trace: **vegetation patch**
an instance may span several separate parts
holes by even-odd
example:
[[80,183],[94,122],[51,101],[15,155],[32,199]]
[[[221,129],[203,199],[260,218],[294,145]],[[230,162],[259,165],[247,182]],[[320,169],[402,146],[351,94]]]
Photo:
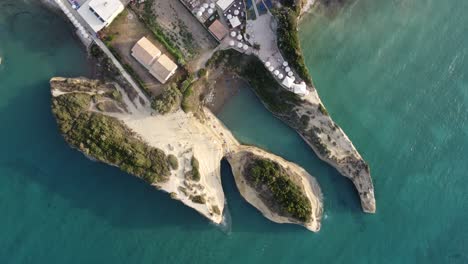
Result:
[[311,219],[312,210],[310,202],[301,188],[290,179],[290,177],[284,169],[277,163],[270,160],[257,158],[251,158],[253,159],[247,167],[244,173],[248,181],[260,194],[262,198],[282,215],[290,217],[302,222],[309,222]]
[[[308,68],[306,67],[303,55],[301,48],[297,29],[298,19],[298,12],[288,7],[285,7],[281,9],[276,9],[273,13],[278,20],[277,34],[278,38],[278,46],[282,53],[285,58],[290,64],[297,72],[302,79],[310,86],[312,86],[312,80],[309,73]],[[295,6],[297,7],[300,13],[300,7]]]
[[168,161],[170,165],[173,170],[177,170],[179,166],[177,157],[175,155],[171,154],[169,154],[168,157]]
[[200,195],[194,195],[196,196],[191,196],[190,198],[192,202],[201,204],[205,204],[206,202],[206,200],[204,196]]
[[152,103],[152,108],[159,112],[159,113],[164,114],[177,110],[180,106],[182,94],[181,93],[177,87],[176,83],[173,83],[167,87],[163,92],[163,93],[155,98],[155,99]]
[[197,182],[200,181],[201,177],[199,170],[199,161],[193,156],[191,160],[192,170],[192,180],[197,181]]
[[91,95],[80,93],[73,93],[54,97],[52,101],[52,110],[56,118],[59,127],[66,141],[71,145],[79,149],[86,154],[100,161],[117,166],[127,173],[135,175],[143,179],[149,183],[156,183],[165,181],[169,175],[170,165],[167,157],[163,151],[149,146],[138,138],[137,136],[118,119],[98,113],[91,112],[87,111],[92,100]]

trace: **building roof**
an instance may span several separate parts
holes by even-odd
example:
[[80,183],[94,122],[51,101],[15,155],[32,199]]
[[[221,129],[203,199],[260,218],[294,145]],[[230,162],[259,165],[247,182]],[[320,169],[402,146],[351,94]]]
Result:
[[239,26],[240,24],[241,26],[241,23],[238,17],[236,16],[232,17],[234,18],[229,19],[229,21],[232,27],[235,28]]
[[209,28],[210,32],[212,32],[215,36],[220,42],[228,33],[228,29],[217,19],[211,24]]
[[293,88],[293,92],[297,94],[303,95],[307,95],[309,92],[307,90],[305,82],[301,82],[300,84],[293,83],[292,88]]
[[[77,10],[80,15],[88,24],[95,32],[99,32],[103,28],[110,22],[109,19],[111,19],[123,10],[125,8],[119,0],[88,0]],[[104,21],[101,21],[90,9],[91,4],[95,5],[96,10],[93,8]],[[100,2],[108,2],[112,4],[103,4]],[[97,10],[102,13],[100,15]],[[112,15],[108,16],[109,12]],[[113,8],[117,6],[117,9]],[[112,10],[112,13],[109,11]]]
[[124,7],[120,0],[91,0],[89,3],[89,7],[91,7],[100,17],[106,21],[107,21],[117,12],[121,11]]
[[174,72],[177,68],[177,65],[168,57],[164,54],[163,54],[156,60],[150,68],[150,73],[158,79],[161,83],[165,83],[165,82]]
[[285,87],[290,88],[291,88],[292,84],[293,86],[293,81],[290,77],[286,76],[283,81],[282,83]]
[[217,4],[217,5],[223,12],[227,9],[233,4],[234,0],[218,0],[216,4]]
[[149,68],[152,62],[161,55],[161,51],[154,45],[145,37],[142,37],[134,46],[132,49],[132,56],[144,66],[148,68]]

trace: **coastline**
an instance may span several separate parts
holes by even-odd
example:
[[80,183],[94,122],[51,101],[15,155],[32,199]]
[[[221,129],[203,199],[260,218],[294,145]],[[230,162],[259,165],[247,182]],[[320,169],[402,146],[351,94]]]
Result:
[[[114,131],[122,138],[122,131],[132,131],[126,138],[133,138],[133,144],[140,144],[159,151],[162,155],[173,156],[177,163],[162,180],[149,183],[158,189],[166,192],[173,198],[192,208],[215,224],[223,224],[226,203],[221,181],[221,161],[225,156],[231,164],[231,157],[247,152],[254,153],[258,156],[276,161],[287,170],[302,176],[303,180],[298,184],[299,188],[304,189],[313,209],[311,218],[312,222],[303,223],[297,220],[282,217],[267,208],[252,197],[260,194],[252,192],[244,198],[261,211],[269,219],[275,222],[299,224],[314,232],[319,230],[323,207],[320,189],[316,181],[301,167],[255,147],[241,145],[219,119],[206,108],[202,109],[203,119],[196,118],[193,113],[185,113],[180,109],[164,115],[156,113],[148,107],[134,105],[123,89],[116,85],[83,78],[73,79],[54,77],[51,81],[51,93],[53,100],[53,110],[62,134],[71,146],[81,151],[89,158],[115,166],[148,182],[146,176],[131,171],[140,172],[146,161],[137,162],[135,169],[133,163],[129,163],[113,162],[112,153],[99,148],[94,142],[105,141],[102,146],[111,147],[116,144],[120,145],[108,131]],[[125,159],[130,161],[142,159],[134,156],[134,151],[130,149],[123,152],[130,156]],[[103,102],[107,103],[107,109],[121,109],[111,111],[98,107]],[[120,92],[121,97],[114,95],[112,87]],[[199,174],[198,179],[193,178],[194,169]],[[105,128],[101,128],[95,122],[102,122]],[[105,134],[97,133],[92,129],[98,129]],[[122,146],[131,146],[126,141]],[[146,153],[149,159],[152,159],[150,153]],[[121,127],[116,129],[112,124]],[[161,167],[161,164],[152,166]]]

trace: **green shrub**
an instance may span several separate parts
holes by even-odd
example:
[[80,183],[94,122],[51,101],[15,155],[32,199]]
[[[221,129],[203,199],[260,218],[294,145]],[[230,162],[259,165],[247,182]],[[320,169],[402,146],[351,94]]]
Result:
[[205,200],[204,196],[198,195],[194,196],[191,196],[191,198],[192,202],[201,204],[205,204],[206,202],[206,198]]
[[192,170],[192,180],[196,181],[200,181],[201,177],[200,173],[199,172],[199,164],[198,160],[194,157],[193,156],[191,160]]
[[201,78],[205,77],[207,74],[207,70],[204,68],[203,68],[199,70],[198,73],[198,77]]
[[277,34],[278,38],[278,46],[286,60],[290,63],[291,67],[295,69],[300,77],[309,85],[312,85],[312,81],[307,67],[306,67],[300,44],[297,28],[297,13],[293,10],[289,8],[285,7],[280,10],[275,10],[274,14],[278,20]]
[[181,96],[182,96],[179,90],[176,86],[177,85],[173,83],[163,91],[163,93],[157,97],[156,98],[152,103],[152,108],[159,112],[159,113],[164,114],[171,112],[178,108],[180,106]]
[[150,183],[165,181],[169,175],[170,169],[168,159],[163,151],[159,149],[151,147],[136,137],[134,133],[119,120],[115,118],[98,113],[88,111],[91,100],[91,96],[83,93],[71,93],[52,98],[52,109],[60,129],[64,137],[69,144],[79,149],[88,155],[100,161],[118,166],[125,172],[138,176]]
[[168,161],[170,165],[173,170],[177,170],[179,165],[178,162],[178,161],[177,157],[171,154],[169,154],[168,157]]
[[310,202],[299,186],[294,183],[289,177],[284,169],[277,163],[269,160],[256,158],[248,168],[248,177],[257,190],[264,190],[266,187],[273,197],[274,203],[279,205],[280,209],[283,214],[285,213],[298,220],[304,222],[310,222],[312,210]]
[[221,213],[221,212],[218,206],[217,205],[213,205],[215,206],[212,206],[212,210],[214,214],[220,215]]

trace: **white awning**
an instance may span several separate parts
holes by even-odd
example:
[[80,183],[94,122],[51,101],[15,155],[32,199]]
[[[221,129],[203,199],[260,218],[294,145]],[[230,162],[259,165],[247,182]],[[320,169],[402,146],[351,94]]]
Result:
[[285,87],[290,88],[291,88],[291,87],[293,84],[293,80],[290,78],[286,76],[283,81],[282,83]]
[[238,17],[236,16],[233,17],[233,18],[229,20],[230,23],[233,28],[235,28],[241,25],[241,23]]

